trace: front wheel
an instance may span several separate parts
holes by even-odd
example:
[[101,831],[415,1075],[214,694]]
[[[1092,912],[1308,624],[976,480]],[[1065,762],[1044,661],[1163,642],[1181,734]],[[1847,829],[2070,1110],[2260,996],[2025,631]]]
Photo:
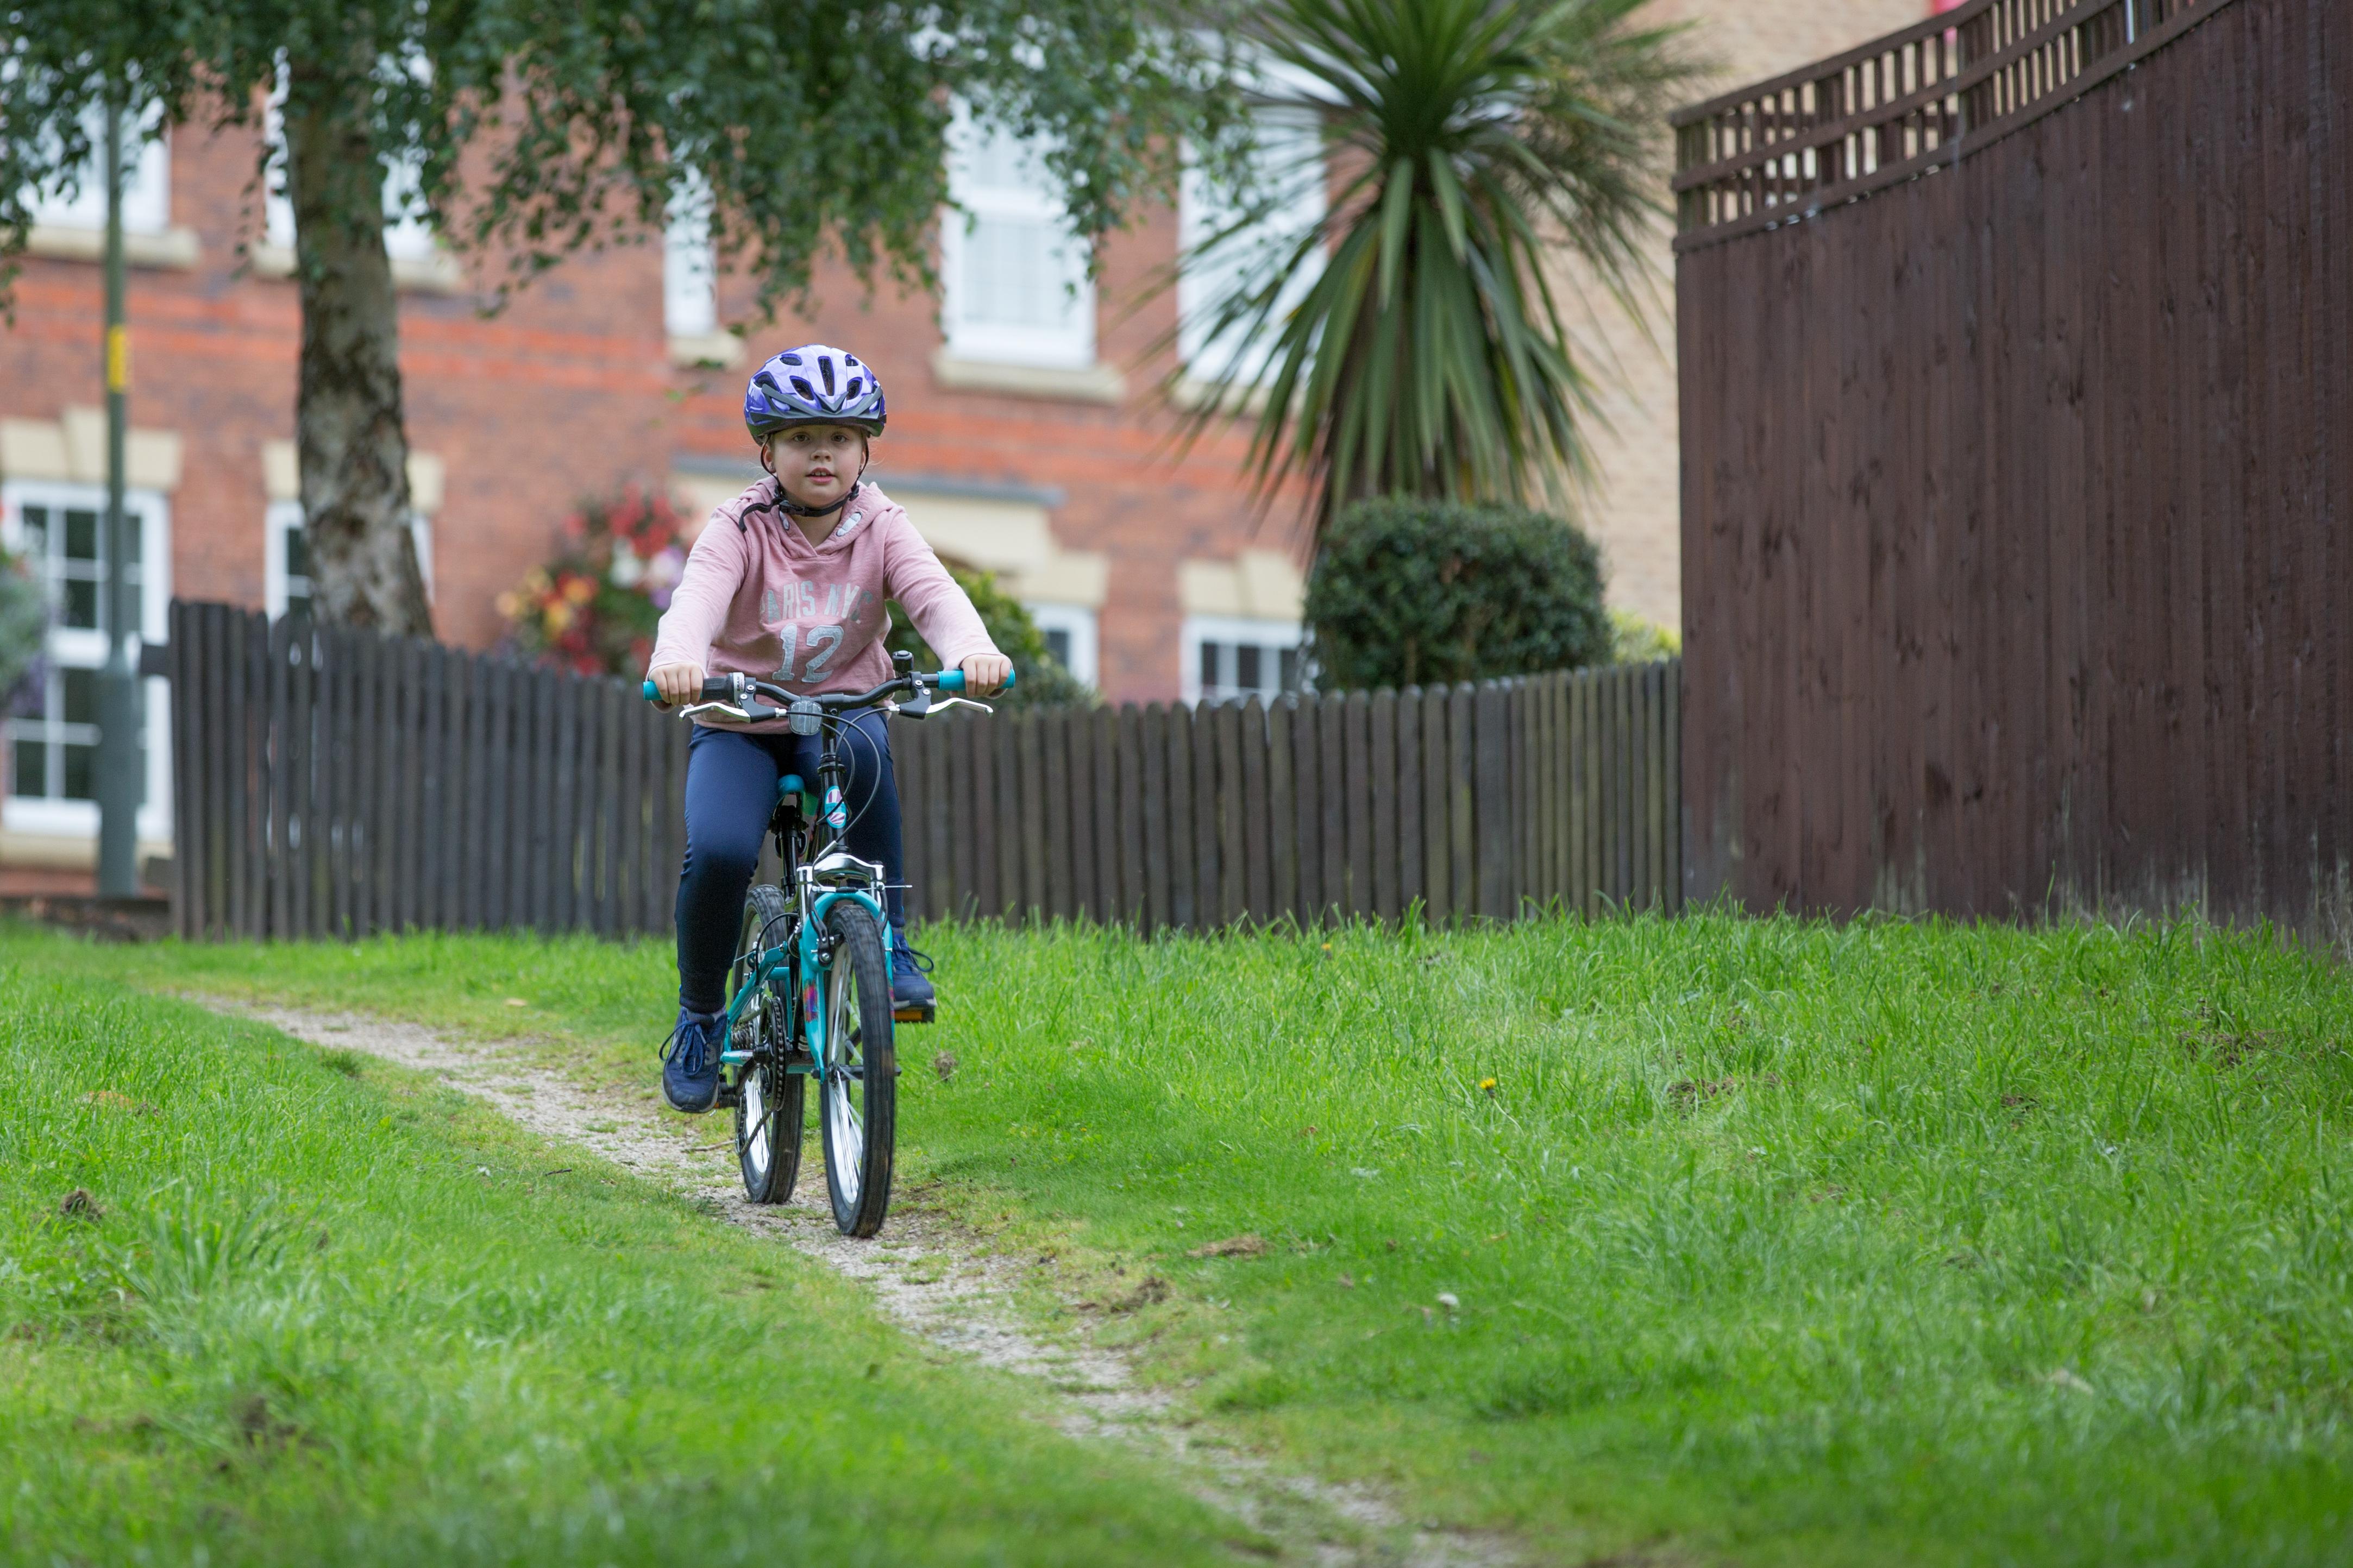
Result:
[[820,1094],[820,1118],[828,1185],[837,1227],[847,1236],[871,1237],[883,1224],[889,1201],[895,1133],[895,1065],[892,998],[880,923],[868,907],[846,897],[831,904],[824,923],[834,942],[830,963],[823,972],[821,1015],[825,1021],[825,1071]]
[[[740,1171],[748,1199],[756,1205],[787,1202],[796,1184],[800,1158],[804,1120],[804,1077],[788,1071],[785,1057],[791,1044],[787,1005],[771,988],[745,1000],[738,1015],[757,1054],[744,1068],[735,1107],[735,1131]],[[736,959],[730,974],[730,995],[751,983],[763,954],[790,939],[787,906],[777,887],[754,884],[744,905]]]

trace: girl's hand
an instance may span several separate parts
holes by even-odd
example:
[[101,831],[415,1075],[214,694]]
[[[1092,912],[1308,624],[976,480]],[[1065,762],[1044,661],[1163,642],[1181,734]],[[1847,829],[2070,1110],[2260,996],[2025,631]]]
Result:
[[653,682],[665,704],[678,705],[699,700],[705,676],[702,667],[691,662],[657,667],[649,670],[648,678]]
[[992,694],[998,690],[1012,673],[1013,668],[1011,661],[1000,655],[974,655],[963,660],[960,667],[965,676],[967,691],[985,696]]

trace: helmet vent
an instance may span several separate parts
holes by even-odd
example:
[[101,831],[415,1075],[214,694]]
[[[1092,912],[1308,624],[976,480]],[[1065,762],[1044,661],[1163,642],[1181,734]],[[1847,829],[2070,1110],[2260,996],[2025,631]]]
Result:
[[827,393],[830,396],[835,391],[835,374],[833,363],[829,356],[820,356],[818,365],[818,373],[825,384]]
[[791,385],[804,399],[813,402],[817,399],[818,395],[808,381],[799,376],[791,377]]

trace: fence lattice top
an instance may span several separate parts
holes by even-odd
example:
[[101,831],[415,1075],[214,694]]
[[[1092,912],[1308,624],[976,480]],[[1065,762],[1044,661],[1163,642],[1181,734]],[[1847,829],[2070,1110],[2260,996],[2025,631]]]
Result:
[[2231,0],[1968,0],[1960,6],[1843,54],[1676,112],[1678,251],[1713,244],[1804,217],[1948,164],[2036,120],[2156,50],[2227,5]]

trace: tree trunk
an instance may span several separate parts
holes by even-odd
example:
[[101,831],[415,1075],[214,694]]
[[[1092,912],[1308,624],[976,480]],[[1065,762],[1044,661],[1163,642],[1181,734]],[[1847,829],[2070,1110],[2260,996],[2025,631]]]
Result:
[[297,64],[291,74],[284,121],[302,320],[297,417],[300,486],[310,550],[312,601],[321,620],[428,637],[433,626],[409,523],[411,509],[397,342],[396,301],[384,234],[382,177],[369,130],[367,83]]

